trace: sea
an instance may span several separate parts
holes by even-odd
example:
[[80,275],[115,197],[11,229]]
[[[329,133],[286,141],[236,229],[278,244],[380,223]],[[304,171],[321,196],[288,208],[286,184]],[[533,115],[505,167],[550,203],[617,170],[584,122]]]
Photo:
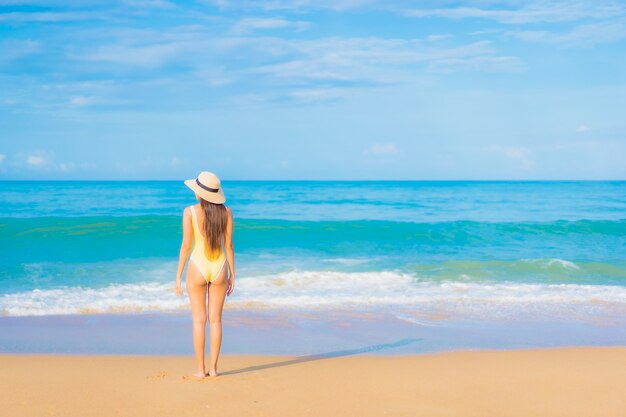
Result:
[[[383,313],[404,321],[425,325],[462,318],[469,321],[552,320],[610,323],[626,318],[626,181],[222,181],[235,221],[234,233],[236,290],[227,300],[227,309],[239,310]],[[0,191],[0,316],[41,316],[52,315],[174,313],[190,309],[187,298],[175,295],[174,284],[182,233],[182,209],[196,203],[195,196],[181,181],[2,181]]]

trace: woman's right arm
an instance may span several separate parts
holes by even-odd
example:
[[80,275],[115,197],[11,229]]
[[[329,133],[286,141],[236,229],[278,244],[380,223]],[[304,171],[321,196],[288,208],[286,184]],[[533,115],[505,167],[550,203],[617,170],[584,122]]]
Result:
[[176,291],[177,295],[182,296],[183,294],[181,286],[182,276],[192,244],[192,220],[190,210],[187,206],[183,213],[183,236],[179,256],[179,260],[176,278]]

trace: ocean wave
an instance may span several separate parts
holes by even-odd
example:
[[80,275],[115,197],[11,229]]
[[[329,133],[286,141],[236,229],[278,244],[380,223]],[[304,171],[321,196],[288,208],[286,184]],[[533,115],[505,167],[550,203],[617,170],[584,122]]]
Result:
[[[525,235],[550,234],[603,234],[617,236],[623,236],[626,229],[626,219],[610,220],[588,220],[522,221],[518,222],[504,221],[481,221],[467,220],[443,221],[345,220],[332,220],[326,221],[237,218],[235,226],[238,232],[257,236],[282,234],[315,235],[338,235],[373,236],[380,237],[380,231],[390,238],[401,237],[426,238],[447,240],[451,238],[485,236],[490,237],[495,234],[516,233]],[[163,236],[179,233],[181,217],[165,215],[139,215],[135,216],[96,216],[23,218],[15,217],[0,217],[0,237],[21,238],[93,237],[145,236],[146,233]]]
[[406,269],[422,277],[437,281],[495,282],[506,281],[532,283],[591,284],[619,285],[626,284],[626,262],[602,262],[574,261],[558,258],[528,258],[516,260],[450,260],[434,263],[407,264]]
[[[289,272],[238,278],[236,294],[227,301],[227,308],[244,309],[264,308],[275,309],[386,309],[395,311],[406,310],[467,317],[505,317],[520,314],[572,316],[623,313],[626,309],[626,287],[613,285],[546,284],[508,282],[488,283],[456,281],[443,281],[437,282],[399,271],[351,272],[297,270]],[[176,297],[172,284],[156,283],[111,284],[101,288],[67,287],[54,289],[25,291],[0,296],[0,313],[7,316],[161,311],[171,311],[189,309],[187,297]]]
[[[238,254],[248,256],[247,260],[266,260],[290,258],[289,265],[309,267],[298,262],[302,259],[318,261],[354,269],[372,265],[372,259],[378,257],[383,261],[396,257],[388,263],[377,263],[376,268],[389,269],[393,267],[391,261],[405,263],[447,259],[509,259],[534,258],[571,259],[604,262],[613,262],[621,259],[626,242],[626,220],[596,220],[498,223],[467,221],[438,222],[428,223],[385,221],[300,221],[236,219],[234,239]],[[25,219],[0,218],[0,246],[12,249],[0,253],[0,281],[24,264],[40,262],[55,262],[74,263],[107,261],[125,258],[167,258],[178,252],[181,236],[180,218],[175,216],[151,216],[117,217],[63,217]]]

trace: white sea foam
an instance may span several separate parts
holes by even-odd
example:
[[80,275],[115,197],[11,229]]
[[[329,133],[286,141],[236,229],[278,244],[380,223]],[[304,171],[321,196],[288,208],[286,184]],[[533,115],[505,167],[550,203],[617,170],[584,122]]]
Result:
[[142,283],[138,284],[111,285],[101,288],[68,287],[50,290],[35,290],[4,295],[0,296],[0,312],[5,315],[16,316],[91,313],[122,312],[134,312],[184,309],[188,304],[186,298],[175,297],[173,284]]
[[374,258],[365,258],[367,259],[361,258],[328,258],[326,259],[322,259],[323,262],[333,263],[342,265],[351,266],[356,265],[365,264],[374,260]]
[[551,259],[534,259],[526,260],[524,261],[535,263],[540,263],[547,267],[552,267],[550,266],[557,265],[566,269],[578,270],[581,268],[573,262],[557,258],[553,258]]
[[[322,309],[352,308],[359,309],[382,308],[398,311],[404,309],[488,317],[516,314],[599,314],[608,311],[626,311],[626,287],[605,285],[549,284],[516,283],[512,282],[486,283],[450,281],[436,282],[421,279],[409,274],[392,271],[370,272],[292,271],[269,275],[238,277],[236,293],[227,302],[229,308]],[[11,316],[119,312],[169,311],[189,308],[187,297],[176,297],[172,283],[144,283],[111,285],[101,288],[68,287],[50,290],[38,290],[0,295],[0,313]]]

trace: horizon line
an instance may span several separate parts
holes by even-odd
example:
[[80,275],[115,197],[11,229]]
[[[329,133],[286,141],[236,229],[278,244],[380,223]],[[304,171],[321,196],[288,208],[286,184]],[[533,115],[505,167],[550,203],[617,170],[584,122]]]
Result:
[[[625,182],[626,178],[620,179],[223,179],[220,181],[229,182]],[[49,183],[56,182],[174,182],[183,181],[188,178],[182,179],[0,179],[0,182],[45,182]]]

